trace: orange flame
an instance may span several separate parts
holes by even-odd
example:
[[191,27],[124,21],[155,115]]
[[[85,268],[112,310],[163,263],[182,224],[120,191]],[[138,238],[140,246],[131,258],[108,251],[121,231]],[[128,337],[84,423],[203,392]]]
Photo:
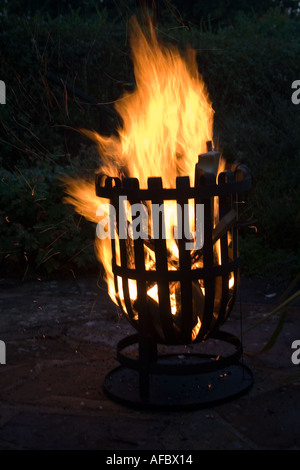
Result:
[[[153,26],[150,21],[146,33],[134,18],[131,23],[131,40],[136,88],[133,92],[127,93],[115,103],[115,108],[123,120],[123,126],[118,129],[118,136],[102,136],[95,132],[84,130],[83,132],[96,142],[102,159],[101,172],[109,176],[117,176],[123,172],[130,177],[138,177],[141,187],[147,187],[147,177],[158,176],[162,177],[164,187],[174,187],[177,176],[190,176],[191,185],[194,181],[195,164],[199,154],[206,152],[206,141],[212,141],[214,112],[203,81],[199,74],[196,59],[196,51],[188,49],[184,56],[174,47],[167,47],[159,43]],[[97,209],[101,200],[95,196],[94,185],[83,181],[67,180],[67,192],[69,196],[64,201],[74,205],[75,209],[89,220],[98,223]],[[113,301],[117,303],[114,286],[111,264],[111,250],[110,241],[96,238],[96,253],[105,270],[109,293]],[[153,254],[146,252],[149,270],[155,263]],[[157,300],[157,285],[147,291],[152,299]],[[173,291],[170,296],[172,313],[176,314],[176,304]],[[136,285],[133,280],[130,289],[132,298],[136,298]],[[177,247],[171,240],[169,248],[175,258]],[[173,211],[171,206],[168,213],[171,218]],[[199,317],[196,328],[200,328],[201,323]],[[119,293],[122,302],[122,288]]]
[[196,50],[187,50],[184,60],[177,49],[159,45],[153,26],[149,24],[149,38],[142,30],[135,19],[132,22],[131,44],[133,53],[134,72],[136,81],[135,92],[127,93],[115,104],[115,109],[123,119],[124,125],[118,132],[118,136],[104,137],[94,132],[84,131],[97,143],[103,163],[102,171],[111,176],[116,176],[116,169],[124,169],[127,175],[139,178],[141,187],[146,187],[148,176],[162,176],[165,187],[174,187],[176,176],[187,175],[194,179],[195,160],[199,153],[206,152],[206,141],[212,140],[213,110],[204,83],[199,76],[196,60]]

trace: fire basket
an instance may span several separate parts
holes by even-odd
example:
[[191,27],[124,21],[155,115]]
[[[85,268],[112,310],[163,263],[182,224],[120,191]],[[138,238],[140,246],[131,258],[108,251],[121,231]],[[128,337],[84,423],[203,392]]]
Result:
[[[110,201],[112,209],[110,216],[111,260],[116,298],[122,312],[138,333],[124,338],[117,344],[117,357],[121,365],[107,374],[104,383],[104,390],[111,398],[133,406],[171,409],[200,407],[222,402],[246,392],[251,387],[253,379],[251,372],[240,360],[242,356],[242,344],[238,338],[220,329],[232,310],[239,286],[238,211],[240,195],[251,188],[251,177],[245,167],[234,164],[218,174],[214,171],[215,153],[208,142],[208,153],[200,156],[196,166],[194,187],[190,185],[190,178],[184,176],[176,177],[176,188],[164,188],[161,177],[148,177],[148,188],[140,188],[138,178],[112,177],[101,174],[96,175],[96,195]],[[178,225],[171,229],[171,245],[166,234],[168,227],[168,214],[173,208],[176,212]],[[212,352],[202,351],[202,347],[211,343],[220,350]],[[129,226],[138,226],[140,236],[130,236]],[[184,230],[186,226],[194,228],[192,244],[190,230]],[[181,220],[183,228],[180,233],[178,227]]]

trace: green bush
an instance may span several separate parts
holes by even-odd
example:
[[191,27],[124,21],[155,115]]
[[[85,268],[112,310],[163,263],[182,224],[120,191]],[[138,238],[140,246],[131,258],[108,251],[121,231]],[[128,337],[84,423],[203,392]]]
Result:
[[80,157],[84,158],[87,163],[91,158],[84,147],[76,158],[72,159],[72,166],[65,164],[63,168],[60,162],[61,156],[52,156],[52,161],[43,162],[35,167],[23,169],[17,167],[14,173],[2,168],[1,175],[0,195],[1,203],[0,216],[2,221],[0,237],[1,247],[1,265],[11,274],[30,277],[39,274],[51,273],[55,271],[65,271],[77,268],[93,269],[96,265],[93,247],[94,227],[77,214],[68,206],[62,205],[62,200],[65,195],[61,179],[66,174],[74,173],[77,165],[82,171]]
[[[1,78],[7,84],[7,104],[1,107],[0,148],[0,195],[1,201],[0,262],[5,272],[24,274],[87,268],[95,264],[93,249],[94,227],[79,216],[68,206],[62,204],[63,190],[59,177],[63,174],[87,174],[91,176],[100,163],[94,148],[77,130],[82,127],[111,133],[114,125],[114,118],[100,112],[100,108],[79,97],[72,98],[71,91],[46,78],[49,72],[101,103],[112,103],[135,84],[129,48],[127,24],[124,18],[115,19],[103,9],[88,15],[72,10],[56,16],[37,13],[29,17],[3,13],[1,17],[0,45],[1,53]],[[256,232],[254,238],[250,228],[241,234],[244,272],[255,273],[259,264],[261,273],[269,275],[275,270],[269,266],[292,263],[293,269],[279,269],[283,276],[292,276],[291,271],[298,269],[297,256],[299,252],[300,226],[299,158],[300,152],[300,108],[291,103],[291,83],[299,78],[300,23],[274,11],[260,18],[241,15],[236,16],[228,26],[214,33],[199,26],[182,27],[173,16],[163,15],[160,30],[163,39],[177,43],[181,49],[188,44],[197,49],[199,66],[215,108],[215,140],[228,161],[240,161],[248,166],[253,176],[253,187],[240,214],[243,220],[256,219]]]
[[[1,107],[0,162],[0,197],[1,203],[0,256],[1,274],[28,276],[68,269],[87,269],[97,266],[93,249],[94,227],[74,212],[73,208],[63,204],[64,188],[60,181],[62,175],[86,174],[89,178],[93,178],[94,172],[101,162],[93,146],[77,130],[83,127],[99,130],[112,128],[113,121],[109,115],[103,128],[103,118],[97,107],[78,97],[73,98],[71,92],[45,77],[49,72],[98,101],[108,102],[117,98],[120,84],[120,55],[124,54],[118,46],[123,43],[125,33],[121,28],[106,22],[105,16],[95,15],[86,23],[75,11],[68,15],[46,20],[38,14],[31,18],[8,16],[2,18],[3,28],[0,33],[1,63],[2,76],[7,88],[7,104]],[[109,69],[116,80],[110,78]]]

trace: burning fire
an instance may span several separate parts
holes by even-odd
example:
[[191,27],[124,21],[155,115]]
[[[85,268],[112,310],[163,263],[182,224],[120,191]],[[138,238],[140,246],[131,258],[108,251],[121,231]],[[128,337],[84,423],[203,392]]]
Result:
[[[96,142],[101,158],[101,173],[114,177],[124,175],[138,178],[142,189],[147,187],[147,177],[158,176],[162,177],[164,187],[168,188],[175,187],[176,176],[189,176],[191,184],[194,182],[195,164],[199,154],[206,152],[206,141],[212,141],[214,112],[203,81],[199,74],[196,59],[196,51],[189,49],[184,56],[174,47],[167,47],[159,43],[153,26],[150,21],[146,32],[141,28],[136,19],[132,19],[131,40],[136,88],[133,92],[127,93],[115,103],[115,108],[123,120],[123,125],[118,130],[118,136],[104,137],[93,131],[82,131]],[[90,183],[82,180],[67,179],[67,196],[65,202],[73,205],[76,211],[92,222],[99,223],[97,209],[101,200],[95,194],[94,182]],[[121,278],[119,278],[119,292],[116,296],[111,263],[111,243],[109,239],[96,239],[95,247],[97,256],[104,267],[109,294],[114,302],[118,303],[117,295],[126,313]],[[178,249],[175,239],[167,240],[170,254],[169,270],[175,269],[178,264]],[[145,257],[146,269],[155,269],[155,256],[153,251],[145,245]],[[178,312],[176,286],[170,287],[171,313],[175,316]],[[171,200],[169,206],[165,202],[166,224],[175,225],[173,205]],[[148,289],[148,295],[154,302],[158,302],[158,286],[155,284]],[[136,281],[129,280],[130,296],[133,302],[137,297]],[[197,315],[192,338],[196,337],[201,325],[201,318]],[[108,212],[108,202],[101,202],[103,208]],[[201,296],[205,295],[204,287],[198,286]],[[201,267],[197,261],[194,267]]]

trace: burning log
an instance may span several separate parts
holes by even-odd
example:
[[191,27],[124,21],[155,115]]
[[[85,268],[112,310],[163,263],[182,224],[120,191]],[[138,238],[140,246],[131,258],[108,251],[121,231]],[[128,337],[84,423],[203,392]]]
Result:
[[237,214],[235,209],[231,209],[227,214],[225,214],[217,225],[213,230],[213,243],[215,243],[237,222]]

